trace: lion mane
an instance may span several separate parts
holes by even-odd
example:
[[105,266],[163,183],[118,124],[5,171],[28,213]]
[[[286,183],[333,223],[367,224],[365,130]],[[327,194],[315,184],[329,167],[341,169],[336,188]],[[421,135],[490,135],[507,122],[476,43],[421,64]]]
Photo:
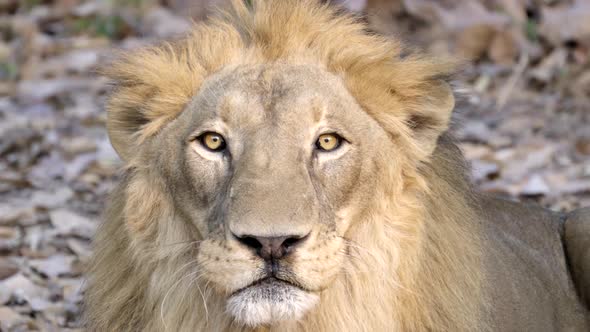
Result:
[[[362,21],[333,7],[310,0],[250,1],[235,0],[228,10],[205,22],[197,24],[189,35],[181,39],[121,54],[104,72],[116,83],[108,103],[108,128],[112,143],[126,164],[122,181],[112,196],[106,216],[94,244],[95,255],[88,272],[88,285],[85,299],[87,328],[94,331],[153,330],[185,331],[226,330],[251,330],[233,323],[222,303],[203,290],[203,300],[186,297],[182,289],[170,291],[179,281],[175,272],[189,261],[194,249],[186,244],[162,245],[170,234],[191,233],[182,226],[155,222],[172,218],[175,211],[170,197],[155,189],[166,184],[146,170],[149,158],[135,158],[134,152],[180,114],[208,77],[226,67],[248,64],[281,63],[321,63],[329,71],[341,77],[350,93],[368,114],[387,130],[403,151],[399,158],[403,179],[385,178],[384,183],[402,187],[376,191],[374,199],[380,209],[367,212],[368,219],[351,226],[347,233],[351,260],[343,267],[346,271],[322,295],[320,304],[298,322],[271,328],[283,331],[472,331],[485,329],[479,315],[483,300],[480,252],[475,209],[461,154],[446,134],[441,137],[436,147],[416,144],[412,138],[416,129],[420,135],[435,137],[448,126],[447,119],[424,113],[447,92],[448,87],[439,83],[453,72],[454,64],[406,53],[397,41],[371,33]],[[384,169],[384,174],[399,175]],[[400,128],[399,123],[410,124]]]

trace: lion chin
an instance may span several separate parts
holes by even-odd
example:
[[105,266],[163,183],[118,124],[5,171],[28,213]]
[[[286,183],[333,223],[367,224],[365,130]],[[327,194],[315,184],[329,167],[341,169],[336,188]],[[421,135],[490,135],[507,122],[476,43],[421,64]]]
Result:
[[307,312],[316,305],[319,299],[318,295],[309,292],[289,283],[273,278],[266,278],[235,292],[228,298],[226,310],[238,323],[252,327],[263,325],[269,325],[275,322],[300,319]]

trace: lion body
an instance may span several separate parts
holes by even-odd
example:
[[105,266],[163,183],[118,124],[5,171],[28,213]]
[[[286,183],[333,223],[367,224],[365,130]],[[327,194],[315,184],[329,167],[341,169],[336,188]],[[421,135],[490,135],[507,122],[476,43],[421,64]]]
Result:
[[[397,43],[367,33],[363,24],[313,1],[255,1],[252,8],[236,0],[229,15],[197,27],[194,33],[183,40],[133,53],[106,71],[118,84],[108,104],[110,141],[126,163],[125,175],[111,199],[105,222],[96,234],[94,260],[89,270],[85,312],[89,330],[101,331],[588,331],[588,310],[581,301],[587,293],[588,216],[583,213],[575,216],[569,228],[567,217],[541,209],[495,199],[472,190],[461,153],[446,132],[454,102],[449,87],[442,81],[450,66],[419,57],[402,57]],[[288,232],[311,234],[295,253],[273,266],[277,278],[291,282],[290,287],[257,285],[266,264],[234,235],[255,231],[265,236]],[[300,148],[294,143],[314,137],[305,133],[308,127],[344,124],[351,143],[332,154],[324,154],[307,163],[301,162],[312,144]],[[213,154],[185,138],[204,123],[221,132],[228,129],[213,125],[219,121],[240,129],[225,136],[232,138],[231,158]]]
[[563,230],[565,216],[533,206],[484,197],[481,201],[481,230],[483,237],[482,246],[485,250],[484,261],[486,281],[485,285],[488,296],[488,320],[493,331],[584,331],[588,329],[588,312],[582,303],[573,283],[563,241]]

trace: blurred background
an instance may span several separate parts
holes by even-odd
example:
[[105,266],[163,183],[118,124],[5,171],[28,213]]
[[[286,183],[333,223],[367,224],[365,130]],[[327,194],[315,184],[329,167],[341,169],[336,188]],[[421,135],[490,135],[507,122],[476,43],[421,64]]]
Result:
[[[191,27],[191,20],[202,21],[210,12],[210,7],[223,4],[224,0],[0,0],[0,331],[80,331],[81,270],[89,255],[89,244],[104,206],[106,196],[115,183],[120,162],[109,144],[104,127],[106,117],[103,107],[109,83],[94,72],[115,49],[129,49],[181,34]],[[455,84],[461,100],[457,108],[460,125],[457,132],[461,147],[473,166],[473,180],[481,190],[497,193],[513,199],[532,200],[556,210],[568,211],[580,206],[590,206],[590,0],[349,0],[340,3],[364,15],[376,31],[402,39],[415,49],[466,59]]]

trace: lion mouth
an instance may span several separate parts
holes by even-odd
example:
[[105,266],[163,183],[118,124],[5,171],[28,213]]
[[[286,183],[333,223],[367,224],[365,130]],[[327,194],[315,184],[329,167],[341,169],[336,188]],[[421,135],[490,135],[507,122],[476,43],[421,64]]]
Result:
[[246,291],[252,288],[259,288],[263,290],[272,294],[275,291],[280,291],[286,287],[294,287],[304,291],[308,291],[306,289],[295,283],[272,276],[268,276],[257,280],[248,285],[237,290],[232,293],[230,297],[237,295]]
[[318,302],[319,298],[317,294],[308,291],[300,286],[288,281],[274,277],[265,277],[254,282],[249,285],[238,290],[231,294],[227,301],[227,311],[236,321],[249,326],[257,326],[263,324],[270,324],[278,321],[299,319]]

